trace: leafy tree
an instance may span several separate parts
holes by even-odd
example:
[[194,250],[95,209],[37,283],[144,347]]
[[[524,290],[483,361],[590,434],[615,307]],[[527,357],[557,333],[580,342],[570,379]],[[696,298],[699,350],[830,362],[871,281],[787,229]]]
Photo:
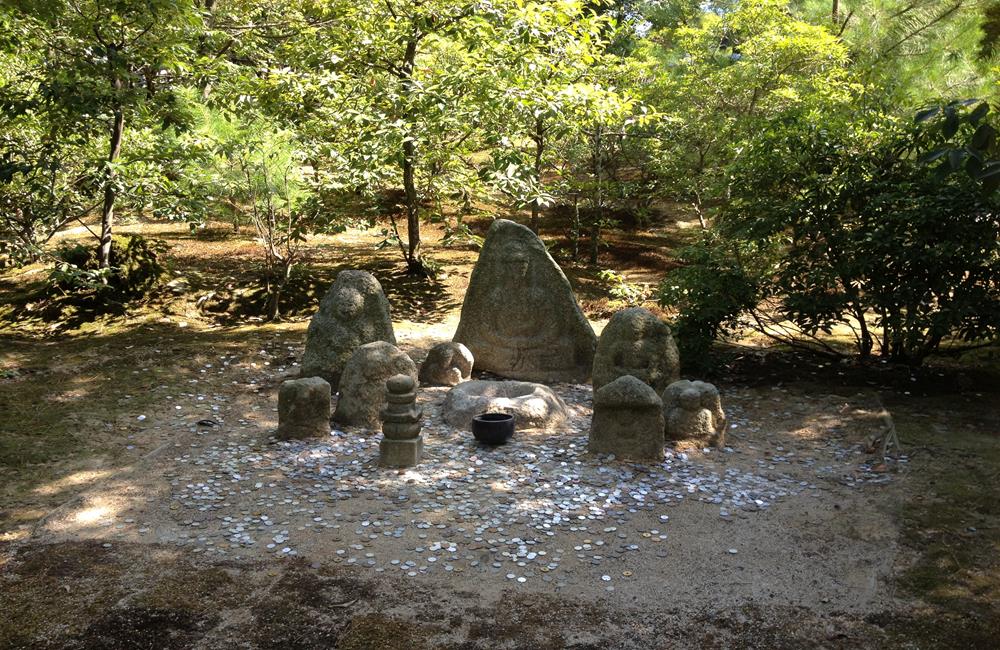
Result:
[[518,208],[531,207],[531,230],[538,231],[541,209],[552,203],[554,197],[546,185],[545,175],[554,163],[554,145],[572,130],[580,94],[577,89],[600,78],[602,66],[616,64],[605,52],[602,38],[609,21],[591,12],[580,2],[560,3],[523,3],[512,8],[490,35],[491,47],[485,49],[480,65],[484,73],[479,80],[479,97],[497,134],[486,138],[486,144],[492,147],[492,163],[486,174],[492,185],[513,198]]
[[669,197],[688,199],[703,225],[707,227],[706,212],[727,198],[726,167],[741,156],[746,140],[759,131],[763,122],[797,114],[841,112],[853,99],[861,88],[850,75],[847,48],[826,28],[799,20],[788,12],[786,3],[780,0],[746,0],[730,11],[701,13],[700,19],[674,23],[653,34],[640,53],[645,69],[642,98],[661,113],[660,137],[650,141],[652,163],[661,177],[661,191]]
[[[102,196],[99,254],[101,268],[109,268],[116,203],[124,188],[120,172],[122,151],[132,119],[147,120],[157,94],[169,88],[188,69],[194,57],[191,43],[201,23],[201,11],[191,0],[12,0],[8,5],[6,21],[31,34],[31,40],[20,41],[16,56],[34,63],[25,73],[31,77],[23,86],[28,92],[19,107],[23,115],[31,112],[41,116],[58,134],[71,125],[85,138],[105,134],[105,153],[98,182]],[[33,55],[26,47],[40,46],[44,56]]]
[[417,3],[392,0],[382,3],[337,3],[323,10],[321,16],[329,22],[320,35],[335,54],[345,90],[340,119],[351,130],[341,142],[333,143],[345,169],[371,187],[381,178],[362,170],[392,162],[403,190],[402,204],[406,215],[407,233],[405,245],[400,238],[401,250],[412,273],[427,273],[422,256],[420,229],[421,204],[442,176],[455,169],[454,157],[475,134],[478,121],[476,106],[463,101],[469,85],[466,51],[481,45],[477,23],[500,11],[493,5],[457,0],[435,0]]
[[590,248],[588,257],[591,264],[597,264],[603,230],[615,224],[609,210],[615,203],[614,198],[623,198],[623,184],[618,176],[627,159],[627,154],[633,138],[642,137],[644,129],[656,118],[634,94],[624,89],[595,84],[573,86],[574,101],[573,128],[565,143],[563,153],[565,161],[562,173],[567,179],[570,191],[585,197],[588,209],[583,223],[574,224],[574,240],[578,237],[580,228],[588,230]]
[[799,16],[817,25],[826,25],[845,42],[850,51],[854,68],[864,81],[882,88],[883,96],[892,95],[911,105],[943,97],[980,96],[988,90],[988,56],[983,57],[983,32],[988,29],[993,0],[887,0],[869,3],[854,3],[837,0],[800,0],[793,3]]
[[950,337],[970,343],[1000,335],[1000,206],[997,194],[977,190],[977,180],[967,174],[943,174],[928,163],[951,136],[969,137],[976,131],[976,120],[960,120],[956,133],[922,124],[908,126],[874,112],[831,128],[830,124],[774,123],[747,147],[738,167],[733,167],[732,202],[722,210],[716,228],[685,254],[688,265],[669,276],[664,286],[664,301],[680,307],[680,339],[700,350],[727,327],[747,325],[776,340],[830,354],[840,353],[820,336],[839,325],[854,331],[856,350],[863,359],[876,352],[888,359],[918,364]]

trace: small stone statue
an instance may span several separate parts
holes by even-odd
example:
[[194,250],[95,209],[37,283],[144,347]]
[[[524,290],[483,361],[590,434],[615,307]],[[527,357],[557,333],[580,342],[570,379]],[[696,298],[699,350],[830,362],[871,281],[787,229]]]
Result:
[[693,439],[720,447],[725,445],[725,418],[717,388],[710,383],[699,381],[680,380],[669,385],[663,394],[663,402],[666,438],[672,440]]
[[295,439],[330,435],[331,387],[328,382],[318,376],[308,378],[283,381],[279,389],[278,400],[278,426],[277,437],[281,439]]
[[380,465],[387,467],[415,467],[421,460],[423,444],[420,419],[422,415],[422,408],[415,404],[416,394],[416,383],[412,377],[404,374],[398,374],[386,380],[386,408],[381,411],[383,438],[380,443]]
[[679,379],[679,354],[669,326],[648,310],[637,307],[620,311],[614,314],[600,336],[595,355],[593,369],[593,387],[595,391],[619,377],[627,374],[636,377],[660,393],[671,383]]
[[381,412],[385,405],[385,387],[387,379],[399,374],[406,374],[416,382],[417,378],[417,367],[409,356],[392,344],[382,341],[376,341],[358,347],[347,361],[340,382],[340,396],[333,417],[334,421],[343,424],[373,429],[378,426]]
[[632,375],[623,375],[595,391],[592,425],[588,443],[588,451],[598,454],[613,454],[618,458],[645,461],[662,461],[664,454],[664,418],[662,401],[653,389]]
[[473,355],[464,344],[452,342],[443,342],[433,347],[420,367],[419,378],[421,385],[440,385],[453,386],[470,379],[474,362]]
[[357,270],[346,270],[340,272],[330,289],[321,302],[319,310],[313,317],[308,327],[300,377],[319,376],[327,380],[334,392],[339,391],[342,374],[353,351],[363,344],[379,341],[395,344],[389,304],[378,281],[369,273]]

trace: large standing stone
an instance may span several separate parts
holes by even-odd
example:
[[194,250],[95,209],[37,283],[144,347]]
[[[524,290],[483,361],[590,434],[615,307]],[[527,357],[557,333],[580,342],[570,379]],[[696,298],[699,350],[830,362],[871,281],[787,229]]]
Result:
[[369,273],[357,270],[346,270],[339,273],[334,283],[321,302],[319,311],[313,317],[308,328],[301,372],[301,377],[320,376],[327,380],[334,391],[338,390],[342,372],[349,357],[360,345],[376,341],[384,341],[395,345],[395,340],[388,302],[378,281]]
[[550,430],[558,428],[565,422],[568,414],[566,404],[553,391],[544,385],[517,381],[492,381],[475,380],[462,383],[449,391],[442,406],[442,418],[450,425],[464,429],[470,428],[473,416],[488,412],[513,414],[517,429],[537,429]]
[[380,465],[388,467],[409,467],[417,465],[422,457],[423,443],[420,420],[422,413],[422,408],[416,405],[416,384],[411,376],[405,375],[395,375],[386,381],[386,394],[387,406],[381,413],[383,438],[380,442]]
[[624,375],[632,375],[660,393],[671,383],[679,379],[679,354],[669,326],[647,309],[637,307],[616,312],[603,331],[598,343],[593,368],[593,386],[595,390]]
[[599,454],[613,454],[618,458],[634,460],[658,461],[664,458],[664,425],[662,401],[653,389],[632,375],[624,375],[605,385],[594,393],[594,409],[588,447],[589,451]]
[[664,392],[662,397],[664,412],[666,437],[671,440],[694,439],[704,444],[713,444],[720,447],[725,445],[725,418],[718,389],[712,384],[700,381],[681,380],[670,384]]
[[406,375],[417,381],[417,368],[412,360],[395,346],[382,340],[363,345],[356,349],[348,360],[341,377],[340,396],[333,419],[339,423],[373,428],[378,426],[380,413],[386,404],[385,390],[386,382],[390,377],[401,374]]
[[440,385],[453,386],[470,379],[474,361],[473,355],[464,344],[452,342],[444,342],[433,347],[420,367],[419,378],[421,385]]
[[471,277],[454,340],[466,345],[473,353],[477,369],[489,371],[502,376],[533,381],[584,382],[590,377],[597,337],[575,300],[570,284],[541,241],[530,229],[502,218],[492,224]]
[[328,382],[318,376],[281,382],[278,395],[278,424],[277,437],[283,439],[306,438],[316,436],[327,436],[330,432],[331,388]]

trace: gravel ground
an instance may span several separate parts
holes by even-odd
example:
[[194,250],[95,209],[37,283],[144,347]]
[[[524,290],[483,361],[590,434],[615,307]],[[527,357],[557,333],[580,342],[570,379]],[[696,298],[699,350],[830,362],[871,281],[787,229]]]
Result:
[[[730,428],[725,450],[671,449],[662,465],[625,463],[585,454],[591,399],[589,386],[554,385],[571,409],[568,426],[553,434],[519,432],[509,444],[495,449],[478,445],[468,432],[451,430],[438,414],[447,389],[422,389],[426,458],[419,467],[403,471],[377,468],[378,432],[334,429],[329,438],[303,442],[274,441],[276,385],[296,372],[298,341],[264,340],[257,360],[222,358],[191,373],[191,393],[163,395],[164,409],[133,416],[145,428],[131,446],[137,460],[131,468],[107,478],[48,516],[34,531],[33,542],[95,541],[108,550],[127,543],[172,547],[196,561],[305,562],[315,569],[335,565],[365,579],[387,580],[398,589],[438,589],[475,594],[480,602],[493,603],[510,593],[549,595],[614,606],[671,607],[683,613],[756,604],[807,608],[820,614],[891,609],[895,600],[886,581],[898,554],[895,525],[889,515],[900,478],[875,464],[864,448],[878,425],[872,396],[803,395],[781,388],[761,389],[721,385]],[[432,328],[408,327],[399,339],[418,361],[448,323]]]

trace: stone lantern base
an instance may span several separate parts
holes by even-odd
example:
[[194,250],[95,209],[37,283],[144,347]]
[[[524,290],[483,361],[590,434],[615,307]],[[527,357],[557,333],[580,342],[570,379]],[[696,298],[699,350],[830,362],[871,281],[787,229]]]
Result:
[[417,465],[422,458],[423,444],[422,435],[415,438],[403,440],[384,438],[379,443],[380,454],[379,465],[385,467],[411,467]]

